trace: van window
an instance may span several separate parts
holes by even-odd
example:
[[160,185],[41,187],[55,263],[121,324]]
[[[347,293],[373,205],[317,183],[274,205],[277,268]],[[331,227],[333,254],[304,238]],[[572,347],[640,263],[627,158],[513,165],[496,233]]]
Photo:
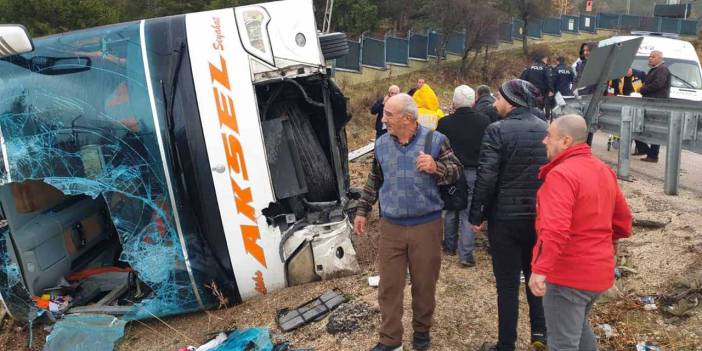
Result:
[[[702,78],[697,62],[685,60],[666,58],[664,63],[669,69],[672,75],[674,75],[671,80],[671,86],[676,88],[697,89],[702,89]],[[646,72],[650,69],[647,57],[637,57],[632,64],[632,68]]]

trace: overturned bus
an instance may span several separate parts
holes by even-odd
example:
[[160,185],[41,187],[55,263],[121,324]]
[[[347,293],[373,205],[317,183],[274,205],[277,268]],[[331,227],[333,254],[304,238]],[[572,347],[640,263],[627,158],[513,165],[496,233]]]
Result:
[[0,215],[4,221],[0,234],[0,300],[14,319],[33,320],[38,314],[105,313],[131,319],[174,314],[240,301],[284,287],[352,273],[358,270],[345,208],[350,194],[344,125],[348,122],[345,98],[329,77],[322,46],[339,54],[346,42],[318,37],[311,1],[284,1],[119,24],[56,35],[31,41],[21,26],[0,26],[0,124],[2,159],[0,163]]

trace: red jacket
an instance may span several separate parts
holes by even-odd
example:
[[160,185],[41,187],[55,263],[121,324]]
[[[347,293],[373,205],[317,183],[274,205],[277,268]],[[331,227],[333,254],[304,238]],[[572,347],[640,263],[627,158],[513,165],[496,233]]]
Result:
[[611,168],[592,155],[590,147],[584,144],[572,147],[566,150],[540,169],[539,178],[544,181],[537,194],[537,215],[535,223],[538,239],[533,251],[532,271],[545,276],[548,283],[589,291],[605,291],[613,285],[615,263],[613,242],[621,238],[630,237],[632,229],[632,215]]

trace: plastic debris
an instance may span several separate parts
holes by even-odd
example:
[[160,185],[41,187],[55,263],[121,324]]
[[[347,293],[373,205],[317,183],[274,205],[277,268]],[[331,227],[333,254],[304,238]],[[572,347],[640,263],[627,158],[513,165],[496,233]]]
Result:
[[644,296],[640,298],[641,303],[644,305],[644,309],[648,311],[656,310],[657,309],[657,305],[655,303],[655,297],[653,296]]
[[368,282],[369,286],[374,287],[378,287],[379,285],[380,279],[379,275],[375,275],[377,276],[372,276],[368,277]]
[[600,324],[598,327],[603,330],[605,337],[608,338],[612,337],[614,335],[614,331],[611,325],[607,324]]
[[661,350],[663,349],[658,346],[652,345],[647,342],[642,342],[636,345],[636,351],[663,351]]
[[[251,351],[273,351],[273,345],[268,328],[248,328],[250,329],[236,330],[230,333],[224,342],[220,345],[210,350],[215,351],[238,351],[242,350]],[[221,334],[216,337],[219,338]],[[200,351],[199,347],[197,350]]]
[[284,309],[278,312],[278,326],[285,332],[290,331],[313,321],[317,321],[323,318],[323,316],[332,311],[347,300],[337,288],[326,292],[317,298],[309,301],[295,309]]
[[228,338],[227,334],[223,332],[220,332],[215,338],[197,348],[196,351],[208,351],[216,349],[218,347],[224,343]]

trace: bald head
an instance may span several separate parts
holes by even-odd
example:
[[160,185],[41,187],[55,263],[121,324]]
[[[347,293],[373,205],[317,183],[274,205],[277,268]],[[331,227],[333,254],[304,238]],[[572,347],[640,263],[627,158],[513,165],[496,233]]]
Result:
[[586,143],[588,134],[587,126],[585,120],[581,115],[569,114],[560,117],[556,119],[549,125],[544,138],[543,143],[546,147],[547,159],[552,160],[563,152],[572,147]]
[[409,115],[415,120],[418,118],[418,109],[416,103],[410,95],[404,93],[400,93],[393,96],[386,101],[386,106],[389,106],[393,111],[397,111],[398,114],[403,117]]
[[567,114],[569,115],[564,115],[554,120],[553,123],[559,137],[570,137],[573,141],[573,145],[581,144],[587,141],[588,132],[585,120],[582,116],[574,114]]
[[399,86],[395,85],[391,85],[388,89],[388,94],[391,96],[395,95],[401,92]]

